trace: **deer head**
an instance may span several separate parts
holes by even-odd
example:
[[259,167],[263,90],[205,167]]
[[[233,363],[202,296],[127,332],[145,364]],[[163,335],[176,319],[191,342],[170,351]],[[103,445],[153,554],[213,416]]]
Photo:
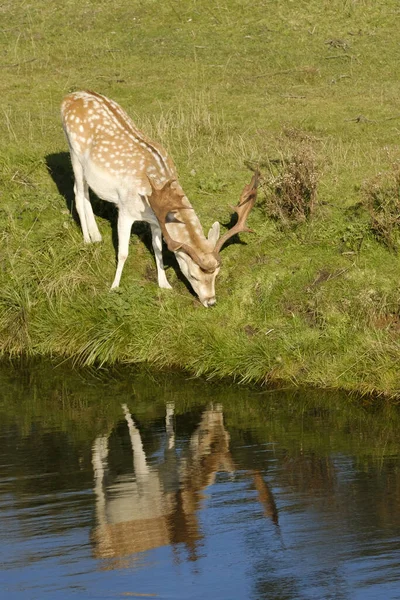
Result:
[[151,193],[148,197],[149,203],[158,220],[165,241],[169,250],[174,252],[182,272],[188,280],[203,305],[207,307],[215,305],[215,280],[220,268],[221,263],[220,252],[225,243],[232,237],[241,232],[253,232],[246,225],[247,217],[256,201],[259,172],[255,172],[250,183],[244,187],[238,205],[232,209],[238,214],[237,224],[220,237],[220,222],[215,222],[210,229],[206,239],[199,220],[178,182],[174,179],[169,180],[159,187],[149,178]]

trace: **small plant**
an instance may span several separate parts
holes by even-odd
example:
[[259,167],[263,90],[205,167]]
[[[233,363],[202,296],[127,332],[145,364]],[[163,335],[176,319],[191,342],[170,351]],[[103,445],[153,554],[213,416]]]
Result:
[[341,250],[342,254],[359,254],[368,229],[364,222],[355,222],[347,225],[345,229],[341,238]]
[[363,202],[370,215],[370,224],[371,230],[375,237],[391,250],[397,252],[400,241],[400,163],[393,163],[392,170],[388,172],[380,173],[372,179],[364,183],[362,187]]
[[200,178],[198,182],[198,189],[204,193],[209,194],[214,194],[223,192],[227,185],[226,181],[225,181],[215,173],[207,178]]
[[130,297],[119,288],[118,288],[109,293],[105,294],[100,303],[100,310],[105,314],[108,319],[113,319],[118,322],[122,322],[132,317],[132,302]]
[[264,180],[265,200],[265,207],[268,215],[284,225],[301,223],[311,218],[315,208],[317,199],[317,192],[318,176],[313,150],[308,146],[300,146],[298,150],[293,153],[291,157],[277,161],[278,167],[278,174],[272,174]]

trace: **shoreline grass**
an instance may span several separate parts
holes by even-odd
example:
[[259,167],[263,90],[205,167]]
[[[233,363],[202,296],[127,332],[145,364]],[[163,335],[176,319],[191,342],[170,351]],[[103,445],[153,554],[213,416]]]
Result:
[[[53,427],[57,422],[57,430],[71,433],[74,439],[87,439],[113,427],[121,418],[121,405],[125,402],[151,420],[164,417],[166,402],[174,403],[176,415],[195,413],[211,403],[223,406],[225,422],[232,435],[242,430],[244,425],[265,443],[266,438],[276,441],[285,438],[285,448],[291,447],[302,454],[311,449],[335,451],[339,448],[356,447],[360,457],[374,457],[378,460],[385,456],[391,456],[398,445],[399,431],[399,413],[396,405],[386,399],[373,399],[336,391],[324,391],[298,388],[260,389],[255,386],[238,387],[221,380],[210,385],[196,378],[188,378],[180,372],[156,372],[143,366],[134,368],[124,367],[97,369],[71,369],[68,364],[56,366],[42,359],[27,362],[19,359],[8,364],[0,363],[0,379],[3,391],[0,403],[3,418],[18,425],[27,437],[38,428]],[[288,431],[297,432],[301,428],[301,434],[288,436]],[[328,427],[331,435],[325,435]]]
[[[381,172],[391,178],[391,166],[400,159],[397,60],[399,36],[395,18],[399,13],[396,1],[272,2],[212,2],[164,3],[116,0],[111,3],[69,1],[57,8],[42,0],[30,6],[19,0],[1,5],[2,92],[0,110],[0,356],[44,356],[89,365],[148,363],[160,368],[181,368],[194,375],[260,384],[286,380],[292,385],[351,390],[400,398],[400,311],[400,258],[374,235],[364,193]],[[172,257],[166,253],[167,272],[173,291],[159,290],[147,229],[135,224],[120,290],[109,292],[115,266],[115,215],[111,207],[93,198],[103,244],[86,247],[73,216],[72,172],[59,117],[59,105],[66,92],[89,87],[118,101],[150,137],[167,147],[178,169],[180,180],[206,230],[216,218],[227,225],[231,210],[250,174],[246,165],[258,165],[265,180],[271,175],[271,166],[305,146],[312,153],[318,173],[317,201],[311,219],[283,226],[270,212],[263,188],[249,222],[256,233],[222,250],[223,265],[216,284],[218,305],[211,311],[200,306],[182,281]]]

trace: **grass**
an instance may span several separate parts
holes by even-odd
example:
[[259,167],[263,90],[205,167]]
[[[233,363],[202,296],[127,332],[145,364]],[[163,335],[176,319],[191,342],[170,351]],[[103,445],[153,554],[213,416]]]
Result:
[[[100,2],[69,0],[56,7],[43,0],[28,5],[21,0],[1,4],[0,191],[0,354],[71,358],[78,364],[149,363],[159,367],[179,367],[197,375],[255,383],[278,382],[372,392],[399,398],[399,260],[393,248],[375,231],[367,198],[373,191],[390,200],[390,219],[396,219],[396,199],[391,168],[400,159],[397,66],[399,9],[395,1],[273,2],[151,2],[119,0]],[[223,250],[223,266],[217,282],[218,304],[213,311],[202,308],[181,279],[172,257],[166,256],[172,291],[157,289],[155,268],[146,227],[135,227],[120,290],[109,293],[115,269],[115,214],[112,207],[93,199],[104,243],[86,247],[73,214],[72,174],[59,116],[61,98],[72,89],[91,88],[118,101],[150,137],[165,144],[176,163],[181,182],[207,230],[214,220],[229,223],[230,209],[251,177],[248,167],[259,167],[265,183],[277,175],[274,165],[283,164],[283,178],[300,152],[312,158],[312,209],[303,218],[283,221],[272,208],[266,185],[260,187],[259,202],[249,219],[255,235],[241,235],[241,244],[231,244]]]

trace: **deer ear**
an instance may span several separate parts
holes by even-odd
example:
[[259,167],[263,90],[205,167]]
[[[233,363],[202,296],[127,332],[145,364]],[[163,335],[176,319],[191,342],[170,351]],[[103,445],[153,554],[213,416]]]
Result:
[[218,221],[216,221],[212,226],[209,231],[208,234],[208,240],[214,247],[220,235],[220,225]]

